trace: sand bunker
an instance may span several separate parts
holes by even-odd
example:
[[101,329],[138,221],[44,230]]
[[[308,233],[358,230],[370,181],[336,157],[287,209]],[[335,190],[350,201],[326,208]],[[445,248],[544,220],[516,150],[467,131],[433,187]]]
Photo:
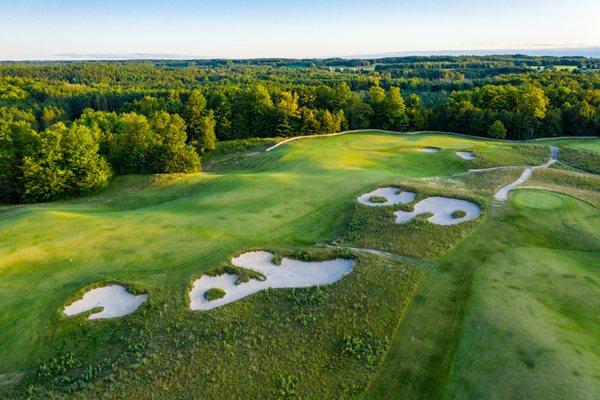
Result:
[[[356,199],[361,203],[370,206],[386,206],[398,204],[404,204],[409,203],[413,201],[416,195],[414,192],[403,191],[400,189],[393,187],[383,187],[362,195]],[[384,202],[372,202],[370,199],[373,197],[382,197],[388,200]]]
[[[418,215],[426,213],[432,213],[433,215],[427,219],[429,222],[440,225],[451,225],[475,219],[480,215],[480,209],[476,204],[469,201],[443,197],[429,197],[415,204],[413,212],[398,211],[393,214],[396,216],[396,223],[401,224],[407,223],[413,219]],[[452,214],[463,210],[464,216],[457,218],[453,217]]]
[[136,295],[129,294],[124,287],[120,285],[111,285],[90,290],[79,300],[64,308],[64,313],[68,316],[74,316],[98,308],[103,308],[103,310],[89,315],[88,320],[121,317],[133,313],[142,304],[147,300],[148,294]]
[[[224,274],[217,276],[204,275],[193,283],[193,287],[190,293],[190,309],[195,310],[207,310],[222,306],[268,288],[289,288],[306,287],[334,283],[352,271],[355,261],[347,259],[339,259],[317,262],[307,262],[283,258],[280,267],[272,263],[273,254],[265,251],[251,251],[232,259],[233,265],[255,271],[264,275],[266,279],[261,281],[253,279],[236,285],[237,276],[233,274]],[[205,295],[206,291],[212,288],[222,288],[226,293],[224,297],[210,301],[206,300]]]
[[440,151],[440,149],[438,148],[430,147],[426,147],[424,148],[420,148],[419,151],[426,153],[436,153]]
[[466,160],[474,160],[475,158],[474,154],[472,152],[462,151],[458,151],[457,150],[456,155]]

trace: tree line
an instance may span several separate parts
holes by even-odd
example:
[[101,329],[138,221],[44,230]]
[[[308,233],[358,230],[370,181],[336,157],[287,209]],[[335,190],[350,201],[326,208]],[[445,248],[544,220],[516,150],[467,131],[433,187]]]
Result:
[[444,58],[410,59],[410,63],[427,64],[426,77],[396,77],[387,69],[355,70],[228,63],[205,67],[192,67],[155,63],[93,63],[9,64],[0,66],[0,202],[25,202],[44,201],[89,193],[104,187],[111,176],[117,174],[194,172],[200,170],[200,156],[214,149],[217,141],[249,138],[331,133],[349,129],[424,130],[452,131],[496,138],[521,139],[551,136],[600,134],[600,74],[596,72],[537,71],[500,74],[472,73],[485,78],[470,79],[458,71],[470,67],[479,71],[487,66],[506,68],[506,60]]

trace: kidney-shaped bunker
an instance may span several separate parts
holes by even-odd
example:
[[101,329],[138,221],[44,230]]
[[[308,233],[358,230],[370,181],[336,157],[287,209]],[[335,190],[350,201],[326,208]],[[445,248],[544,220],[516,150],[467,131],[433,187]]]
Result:
[[401,224],[409,222],[418,215],[426,213],[432,213],[433,215],[427,219],[429,222],[440,225],[451,225],[475,219],[480,215],[480,208],[474,203],[469,201],[451,198],[441,197],[429,197],[415,204],[414,210],[410,212],[402,211],[397,211],[394,213],[396,217],[396,223]]

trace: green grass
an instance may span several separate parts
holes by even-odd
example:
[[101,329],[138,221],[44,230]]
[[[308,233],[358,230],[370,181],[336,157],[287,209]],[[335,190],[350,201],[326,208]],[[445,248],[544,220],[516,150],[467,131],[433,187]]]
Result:
[[[122,348],[91,362],[79,354],[78,342],[91,336],[99,340],[98,329],[111,330],[109,321],[101,326],[79,319],[75,327],[61,326],[61,340],[55,344],[55,355],[45,361],[35,374],[26,378],[24,383],[34,398],[49,397],[59,399],[96,398],[101,395],[107,398],[153,398],[280,398],[281,391],[291,391],[301,398],[344,398],[360,392],[368,384],[389,344],[389,340],[407,307],[420,275],[418,270],[386,258],[371,255],[358,257],[353,272],[335,284],[303,289],[264,291],[224,307],[207,312],[190,312],[180,297],[172,297],[170,291],[157,289],[152,294],[160,305],[152,304],[131,315]],[[302,259],[325,259],[350,256],[335,250],[312,249],[291,252],[296,257],[303,254]],[[19,398],[24,394],[17,391],[13,397]],[[90,378],[81,371],[89,371]]]
[[[594,262],[600,255],[600,211],[571,197],[547,192],[517,191],[504,207],[493,207],[481,223],[446,255],[441,258],[437,267],[427,269],[409,310],[394,339],[384,361],[364,397],[369,399],[478,398],[502,399],[597,398],[600,391],[599,373],[600,351],[597,340],[599,323],[598,283],[600,272]],[[529,207],[532,201],[544,196],[559,196],[561,205],[551,209]]]
[[387,198],[379,196],[371,196],[369,199],[370,202],[375,203],[383,203],[387,202]]
[[530,191],[526,192],[516,192],[513,199],[516,203],[520,206],[539,209],[552,209],[559,208],[563,204],[563,200],[561,196],[554,194],[546,192],[536,191]]
[[[495,191],[500,187],[515,180],[522,173],[520,169],[502,169],[472,174],[463,174],[437,180],[415,181],[405,180],[404,182],[392,181],[389,185],[400,187],[404,190],[416,192],[417,196],[411,204],[382,207],[369,207],[356,202],[347,234],[340,240],[355,246],[377,249],[420,258],[431,258],[443,254],[466,235],[480,222]],[[426,221],[427,215],[422,215],[405,224],[396,224],[394,213],[397,210],[411,211],[416,202],[430,196],[446,196],[464,199],[474,202],[480,206],[483,215],[475,220],[449,226],[436,225]]]
[[[209,313],[188,311],[187,294],[191,281],[203,272],[227,268],[230,257],[248,249],[298,249],[346,236],[347,225],[360,216],[356,196],[388,183],[416,188],[420,196],[442,193],[475,200],[485,207],[495,188],[521,171],[510,169],[480,174],[464,174],[470,168],[498,165],[539,164],[548,158],[547,146],[493,142],[431,133],[415,135],[360,133],[290,142],[270,152],[245,152],[233,162],[214,160],[212,172],[181,176],[122,177],[114,181],[106,192],[81,199],[20,207],[6,206],[0,213],[0,374],[27,372],[24,382],[11,396],[21,398],[30,383],[38,397],[96,398],[100,393],[129,398],[179,398],[193,395],[211,398],[297,396],[327,398],[355,397],[368,384],[387,345],[391,344],[390,354],[403,354],[405,329],[394,335],[420,274],[410,266],[373,256],[361,256],[355,271],[337,284],[320,290],[269,290]],[[455,261],[445,261],[428,269],[405,321],[431,338],[432,359],[425,365],[415,357],[427,354],[426,348],[413,347],[415,378],[405,389],[428,393],[419,377],[435,377],[442,385],[447,374],[433,365],[446,362],[464,308],[459,300],[467,292],[470,268],[449,267]],[[65,318],[60,311],[75,292],[101,281],[119,281],[149,294],[149,301],[135,313],[122,319],[89,322],[83,317]],[[429,223],[417,221],[400,234],[428,240],[409,240],[411,248],[391,247],[409,256],[439,256],[486,226],[490,216],[483,215],[477,222],[432,231]],[[461,148],[477,153],[477,161],[464,161],[453,153]],[[436,316],[436,326],[423,324],[420,315]],[[440,147],[440,153],[426,154],[417,150],[423,147]],[[334,255],[310,251],[311,258]]]
[[204,294],[204,298],[209,301],[213,301],[221,298],[225,296],[227,294],[226,293],[223,289],[219,288],[209,288]]
[[600,154],[600,138],[593,139],[549,139],[533,142],[540,144],[554,145],[561,148],[566,147],[572,147],[581,149],[589,151]]
[[445,398],[536,399],[559,398],[591,399],[600,397],[600,301],[600,272],[596,261],[600,259],[600,211],[570,197],[544,192],[518,191],[511,198],[511,204],[496,222],[497,232],[490,232],[484,239],[488,244],[487,258],[479,260],[473,280],[472,291],[464,328]]
[[536,169],[531,178],[526,184],[527,187],[547,189],[576,197],[585,201],[592,205],[600,208],[600,175],[584,174],[566,170],[544,169]]

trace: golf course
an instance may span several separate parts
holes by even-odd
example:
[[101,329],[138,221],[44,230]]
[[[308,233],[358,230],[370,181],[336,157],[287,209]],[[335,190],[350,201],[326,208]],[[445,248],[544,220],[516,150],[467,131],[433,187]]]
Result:
[[[485,139],[438,132],[399,133],[367,130],[339,135],[299,138],[268,149],[277,141],[265,141],[265,145],[214,156],[203,172],[184,174],[120,175],[112,178],[106,189],[86,196],[43,203],[0,205],[0,399],[97,399],[220,399],[245,398],[290,399],[600,399],[600,139],[553,139],[516,142]],[[532,174],[500,200],[494,196],[502,188],[518,180],[529,166]],[[77,304],[90,292],[112,305],[100,306],[92,300]],[[104,309],[108,317],[87,318]],[[112,286],[115,292],[93,291]],[[302,280],[303,268],[313,272]],[[558,159],[551,159],[553,145]]]

